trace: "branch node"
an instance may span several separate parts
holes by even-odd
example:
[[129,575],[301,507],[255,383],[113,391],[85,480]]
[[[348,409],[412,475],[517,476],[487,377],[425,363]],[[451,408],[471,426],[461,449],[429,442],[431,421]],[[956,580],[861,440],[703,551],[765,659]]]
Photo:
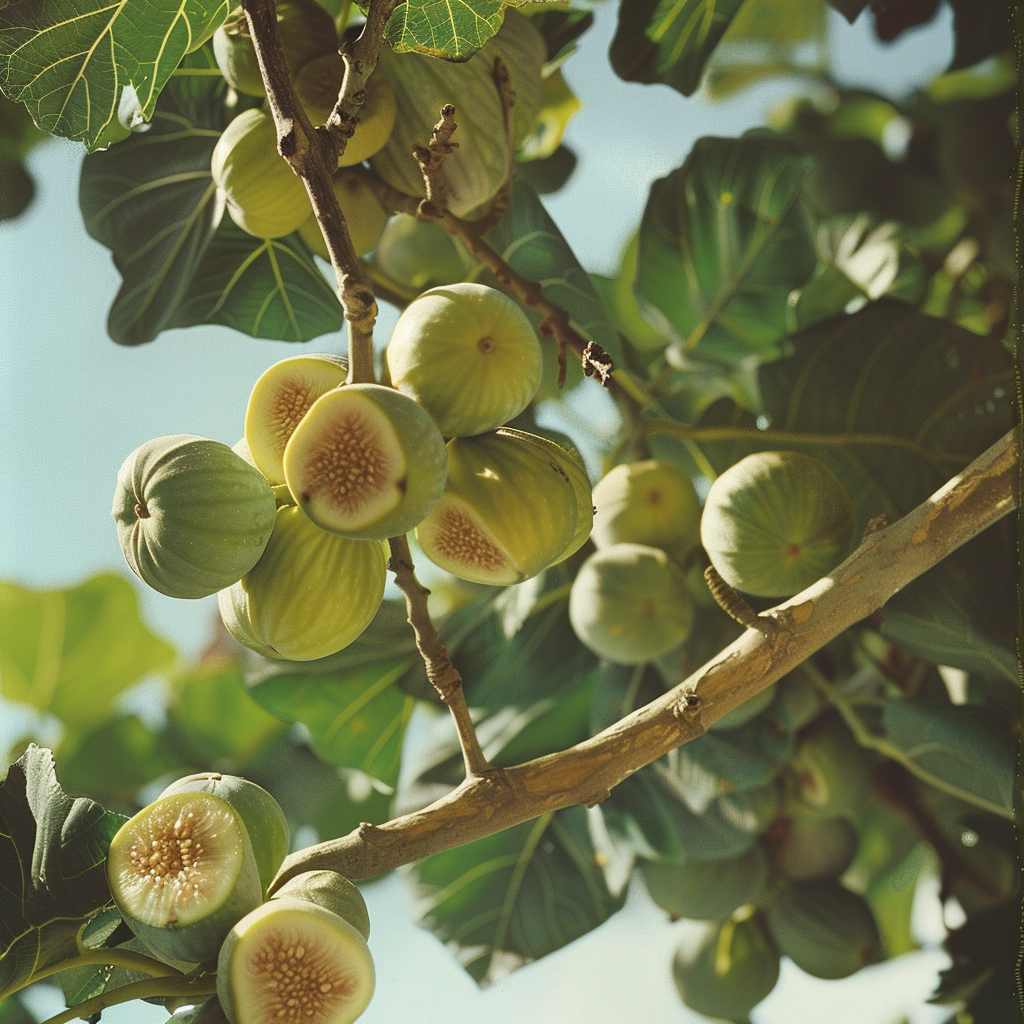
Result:
[[713,597],[720,607],[736,621],[746,627],[756,626],[758,618],[757,614],[747,601],[738,594],[721,576],[712,564],[704,570],[704,576]]
[[678,719],[692,723],[699,723],[699,719],[702,708],[702,701],[695,691],[689,689],[680,696],[673,709],[673,715]]
[[380,834],[382,830],[377,825],[364,821],[359,824],[357,831],[360,839],[368,843],[372,843]]
[[869,520],[863,534],[862,543],[866,541],[869,537],[887,527],[889,524],[888,516],[884,513],[880,513]]
[[612,372],[614,368],[612,359],[602,347],[591,339],[586,345],[582,354],[582,367],[586,377],[596,376],[604,388],[610,386]]

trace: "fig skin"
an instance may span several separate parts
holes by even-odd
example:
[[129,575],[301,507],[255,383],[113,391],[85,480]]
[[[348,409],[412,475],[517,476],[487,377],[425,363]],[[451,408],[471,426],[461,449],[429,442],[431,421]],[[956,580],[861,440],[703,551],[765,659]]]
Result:
[[852,539],[853,507],[848,493],[833,472],[819,460],[796,451],[758,452],[739,461],[715,480],[706,499],[700,527],[701,540],[713,565],[730,587],[755,596],[773,598],[793,596],[830,572],[848,553]]
[[386,579],[387,546],[379,542],[351,540],[322,531],[294,505],[278,508],[276,526],[263,558],[251,572],[217,596],[223,624],[237,641],[266,657],[297,661],[313,660],[334,654],[355,640],[370,623],[382,601]]
[[597,551],[583,563],[570,589],[569,618],[577,637],[591,650],[610,661],[621,664],[641,664],[666,654],[678,647],[689,635],[694,619],[693,603],[682,572],[661,549],[636,544],[620,543]]
[[167,596],[191,599],[202,598],[236,582],[256,564],[268,543],[274,522],[274,496],[266,479],[226,445],[210,439],[181,434],[152,439],[133,451],[120,468],[112,511],[121,547],[129,566],[144,582]]
[[461,282],[466,275],[468,269],[452,236],[439,224],[433,221],[424,221],[406,214],[397,214],[388,221],[374,251],[374,262],[384,273],[406,287],[418,292],[431,288]]
[[283,463],[287,485],[301,510],[323,530],[349,539],[382,540],[408,532],[421,522],[442,495],[448,458],[443,439],[427,412],[413,400],[391,388],[373,384],[347,384],[322,396],[314,403],[294,431],[286,446]]
[[542,367],[541,346],[532,325],[516,303],[499,290],[475,283],[464,282],[435,288],[414,299],[400,315],[384,354],[393,385],[425,407],[445,437],[467,437],[497,429],[522,412],[531,403],[539,387]]
[[[381,238],[389,217],[365,181],[363,173],[358,168],[342,168],[332,176],[332,185],[347,226],[356,254],[361,257],[374,250]],[[312,212],[299,228],[300,236],[313,253],[330,263],[330,256],[319,224]]]
[[278,153],[276,129],[271,115],[260,108],[250,108],[237,115],[223,132],[214,149],[211,162],[213,180],[226,201],[227,211],[236,224],[248,233],[261,238],[283,237],[297,230],[310,215],[312,207],[302,180]]
[[272,899],[285,897],[303,899],[332,912],[349,922],[368,940],[370,935],[370,919],[364,898],[358,888],[348,879],[337,872],[329,870],[315,870],[298,874],[290,879],[274,893]]

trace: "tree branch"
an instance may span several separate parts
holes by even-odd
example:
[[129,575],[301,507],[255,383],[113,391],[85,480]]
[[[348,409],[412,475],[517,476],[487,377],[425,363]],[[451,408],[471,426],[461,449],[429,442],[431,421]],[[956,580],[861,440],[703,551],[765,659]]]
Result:
[[847,628],[870,615],[900,589],[1010,511],[1018,504],[1019,454],[1014,429],[906,517],[868,536],[858,549],[829,576],[757,618],[773,622],[771,630],[758,623],[675,688],[595,736],[571,748],[480,778],[471,778],[432,805],[379,826],[363,825],[349,835],[288,856],[272,888],[305,869],[330,868],[352,878],[364,878],[489,835],[542,814],[577,804],[593,805],[605,799],[615,785],[668,751],[702,734],[707,726],[767,687]]

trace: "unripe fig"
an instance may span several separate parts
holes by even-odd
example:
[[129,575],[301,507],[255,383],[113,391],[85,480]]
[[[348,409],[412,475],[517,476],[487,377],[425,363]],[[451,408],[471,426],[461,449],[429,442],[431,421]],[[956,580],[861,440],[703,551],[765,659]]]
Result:
[[463,282],[430,290],[412,301],[400,315],[384,354],[393,385],[425,407],[445,437],[469,436],[491,431],[518,415],[529,405],[539,386],[542,363],[541,348],[534,329],[518,305],[499,290],[476,283]]
[[[375,70],[365,82],[365,98],[359,109],[359,122],[343,153],[338,160],[338,167],[351,166],[362,162],[375,154],[387,141],[395,122],[396,106],[394,92],[388,77],[381,71]],[[345,75],[345,59],[336,51],[315,59],[304,65],[295,78],[296,95],[314,126],[325,124],[336,105]]]
[[870,906],[864,898],[832,880],[787,883],[781,887],[766,907],[765,914],[770,932],[781,953],[790,957],[796,965],[809,974],[826,979],[840,979],[879,959],[880,938]]
[[[388,221],[388,216],[367,184],[363,175],[358,168],[344,168],[335,172],[332,178],[332,184],[357,256],[364,256],[375,248]],[[329,261],[329,254],[321,228],[312,212],[299,229],[300,236],[313,253]]]
[[226,128],[213,150],[211,165],[213,179],[226,202],[228,213],[239,227],[256,237],[275,238],[290,234],[298,229],[309,216],[312,208],[302,180],[278,153],[276,131],[271,115],[262,109],[250,108],[237,115]]
[[257,380],[250,394],[245,415],[245,440],[254,464],[273,485],[285,483],[283,463],[284,450],[295,428],[312,405],[318,398],[344,383],[347,376],[347,362],[341,357],[328,354],[310,354],[288,357],[273,364]]
[[274,897],[238,922],[225,940],[218,959],[217,993],[230,1024],[279,1024],[283,1020],[307,1024],[350,1024],[365,1010],[373,994],[375,979],[373,962],[365,939],[352,924],[335,914],[302,899]]
[[374,262],[385,274],[411,289],[421,291],[428,288],[460,282],[466,276],[467,268],[451,235],[436,221],[425,221],[406,214],[398,214],[389,220],[375,249]]
[[299,874],[290,879],[276,892],[272,898],[291,898],[304,899],[336,914],[350,923],[368,940],[370,932],[370,921],[364,898],[358,888],[349,880],[337,872],[329,870],[314,870]]
[[667,461],[652,459],[615,466],[595,486],[593,495],[596,512],[592,537],[598,549],[622,542],[636,543],[662,549],[674,560],[681,561],[699,541],[700,503],[692,481],[682,469]]
[[583,563],[570,590],[569,617],[575,633],[585,645],[601,657],[620,664],[640,664],[668,653],[680,645],[688,636],[693,623],[694,609],[682,572],[660,549],[634,544],[620,543],[597,551]]
[[[337,50],[339,42],[334,22],[329,13],[314,0],[277,0],[276,11],[282,46],[289,71],[293,79],[304,65],[320,56]],[[213,46],[216,62],[227,83],[240,92],[255,96],[265,96],[265,89],[242,6],[233,9],[213,37]]]
[[574,538],[578,516],[576,490],[564,467],[528,435],[503,428],[489,434],[453,438],[448,444],[448,473],[443,496],[417,529],[417,538],[428,559],[460,578],[493,585],[509,585],[530,578],[560,558]]
[[758,900],[764,891],[768,870],[767,858],[761,846],[757,845],[738,857],[721,860],[686,859],[681,864],[642,862],[642,873],[650,895],[656,903],[675,917],[699,920],[722,920],[741,907]]
[[230,1024],[216,995],[202,1003],[192,1020],[190,1024]]
[[190,775],[178,780],[170,785],[160,794],[160,798],[181,793],[210,793],[227,801],[242,819],[253,848],[262,889],[264,895],[288,852],[290,836],[287,820],[279,803],[262,787],[242,777],[211,772]]
[[790,879],[801,881],[837,878],[850,866],[857,851],[859,840],[857,832],[849,820],[843,816],[817,820],[782,818],[769,830],[768,836],[775,866]]
[[700,526],[701,540],[714,567],[726,582],[741,592],[763,597],[786,597],[794,595],[831,571],[847,555],[852,537],[853,509],[849,495],[834,473],[820,461],[798,452],[761,452],[743,458],[714,481],[707,496]]
[[326,657],[342,649],[358,637],[374,617],[382,601],[386,578],[386,547],[379,542],[354,540],[330,534],[316,526],[295,505],[279,508],[275,529],[262,559],[245,577],[217,595],[223,625],[239,642],[267,657],[303,661]]
[[766,933],[760,918],[756,915],[740,920],[731,918],[716,926],[709,927],[695,944],[686,943],[679,948],[673,962],[673,976],[683,1002],[692,1009],[709,1017],[737,1022],[747,1021],[750,1010],[770,993],[778,980],[780,957]]
[[238,920],[261,904],[262,894],[255,855],[240,814],[224,799],[209,793],[182,793],[159,798],[125,823],[111,841],[107,858],[107,877],[113,899],[127,924],[145,944],[162,957],[201,963],[216,956],[222,941]]
[[299,506],[314,523],[333,534],[354,539],[379,540],[403,534],[418,525],[439,499],[444,488],[447,457],[443,439],[427,412],[413,400],[391,388],[373,384],[349,384],[325,394],[316,401],[296,427],[286,447],[283,462],[286,481]]
[[274,521],[274,496],[266,479],[225,444],[192,435],[173,435],[148,441],[133,452],[120,467],[112,511],[121,547],[129,566],[145,582],[168,597],[202,598],[236,582],[258,562],[269,540]]

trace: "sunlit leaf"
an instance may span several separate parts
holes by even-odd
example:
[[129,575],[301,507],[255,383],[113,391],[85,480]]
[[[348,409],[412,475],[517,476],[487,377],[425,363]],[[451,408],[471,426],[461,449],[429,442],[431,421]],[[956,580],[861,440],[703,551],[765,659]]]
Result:
[[398,6],[386,25],[385,38],[396,52],[420,52],[457,62],[466,61],[500,30],[506,8],[522,6],[525,0],[408,0]]

